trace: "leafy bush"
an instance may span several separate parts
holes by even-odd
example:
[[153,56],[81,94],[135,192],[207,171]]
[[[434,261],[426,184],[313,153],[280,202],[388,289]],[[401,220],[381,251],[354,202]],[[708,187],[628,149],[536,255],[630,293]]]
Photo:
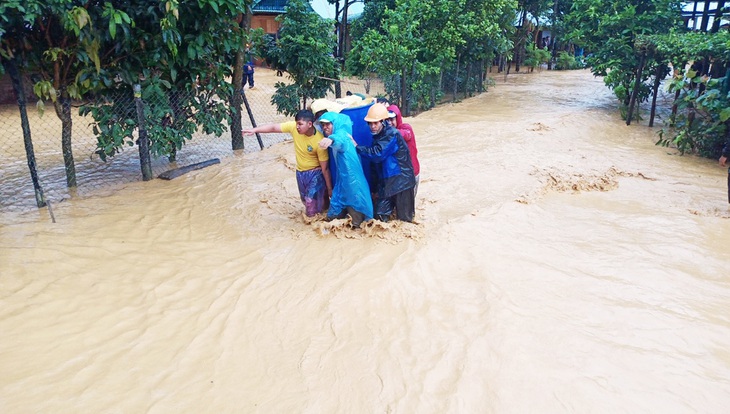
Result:
[[[186,141],[191,139],[198,128],[207,134],[221,135],[226,130],[224,122],[228,120],[229,112],[223,101],[212,97],[227,98],[232,90],[198,88],[176,91],[170,89],[170,83],[157,77],[151,77],[142,83],[141,96],[143,102],[144,122],[150,143],[150,152],[153,157],[167,156],[171,162],[175,161],[176,152],[182,148]],[[79,111],[82,116],[89,114],[95,119],[92,124],[94,133],[97,137],[97,147],[96,154],[104,161],[122,151],[125,146],[134,147],[134,134],[139,122],[137,115],[135,102],[128,87],[120,84],[115,94],[106,94],[98,99],[82,106]]]
[[538,67],[542,64],[547,63],[550,59],[550,52],[546,49],[541,48],[537,48],[533,45],[532,47],[528,47],[526,51],[526,57],[524,63],[527,66],[534,68]]
[[271,98],[271,102],[276,108],[278,113],[284,114],[288,117],[294,117],[300,108],[300,101],[299,99],[302,94],[301,88],[296,84],[286,84],[282,82],[278,82],[275,84],[276,92]]
[[583,67],[582,63],[576,60],[576,58],[571,54],[562,50],[558,55],[557,60],[555,67],[556,70],[570,70],[579,69]]
[[677,113],[673,120],[672,128],[662,129],[659,133],[660,137],[656,144],[666,146],[675,146],[682,153],[696,153],[705,157],[718,158],[725,142],[725,135],[730,118],[730,95],[723,83],[727,79],[711,79],[707,77],[696,76],[696,72],[689,69],[684,76],[675,78],[670,84],[670,91],[680,91],[680,98],[677,102]]

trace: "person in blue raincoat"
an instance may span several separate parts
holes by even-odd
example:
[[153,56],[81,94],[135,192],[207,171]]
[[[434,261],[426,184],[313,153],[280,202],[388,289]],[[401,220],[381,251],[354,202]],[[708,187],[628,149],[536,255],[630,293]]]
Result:
[[336,177],[329,208],[326,219],[344,218],[350,214],[353,227],[358,228],[362,222],[373,219],[373,207],[368,183],[364,174],[359,156],[356,151],[352,133],[352,121],[348,116],[332,112],[325,112],[318,120],[325,138],[321,140],[319,146],[323,148],[330,148],[334,157]]

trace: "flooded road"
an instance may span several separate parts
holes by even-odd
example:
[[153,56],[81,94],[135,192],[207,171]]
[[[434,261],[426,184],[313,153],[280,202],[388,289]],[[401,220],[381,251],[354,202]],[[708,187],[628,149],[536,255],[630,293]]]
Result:
[[0,213],[0,413],[113,413],[614,413],[618,412],[725,413],[730,403],[730,224],[724,170],[713,161],[678,155],[674,150],[655,146],[656,129],[621,122],[608,89],[587,71],[512,75],[484,94],[407,119],[417,134],[421,172],[415,224],[373,226],[361,232],[303,219],[293,170],[294,150],[289,141],[256,153],[242,154],[174,180],[133,183],[106,197],[68,200],[53,206],[57,222],[52,224],[47,211]]

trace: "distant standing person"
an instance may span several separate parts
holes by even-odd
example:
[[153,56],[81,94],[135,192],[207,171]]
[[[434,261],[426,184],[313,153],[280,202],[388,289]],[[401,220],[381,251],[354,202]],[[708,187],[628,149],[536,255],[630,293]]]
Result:
[[395,127],[400,132],[408,147],[416,182],[414,189],[414,197],[417,193],[420,178],[420,165],[418,159],[418,152],[416,142],[415,134],[410,124],[404,123],[401,112],[397,105],[390,105],[388,108],[389,111],[395,114],[395,118],[391,118],[391,125]]
[[[719,159],[719,164],[723,167],[727,167],[727,161],[730,156],[730,134],[728,134],[727,141],[722,151],[721,157]],[[728,186],[728,201],[730,204],[730,167],[728,170],[728,178],[727,182]]]
[[320,147],[330,149],[335,167],[334,186],[326,219],[345,218],[349,213],[354,228],[359,228],[362,222],[373,218],[373,206],[369,186],[364,174],[361,162],[353,142],[352,129],[353,123],[349,116],[333,112],[326,112],[318,119],[325,137],[320,143]]
[[358,154],[371,161],[375,171],[375,177],[373,188],[377,193],[374,208],[375,218],[386,223],[395,209],[397,220],[411,222],[415,214],[415,198],[414,193],[415,179],[407,145],[400,133],[392,126],[386,123],[390,113],[384,105],[372,104],[364,119],[368,124],[373,140],[372,144],[368,146],[359,145],[356,147]]
[[249,61],[244,64],[243,71],[242,90],[245,86],[247,82],[250,90],[254,88],[254,67],[253,62]]
[[243,135],[251,135],[257,133],[289,133],[293,137],[296,159],[296,175],[300,198],[304,205],[306,215],[311,217],[326,210],[328,202],[328,197],[332,195],[332,187],[330,174],[328,166],[329,157],[327,149],[319,148],[319,142],[325,137],[314,126],[314,116],[310,110],[301,110],[295,115],[295,120],[278,124],[270,124],[248,129],[242,131]]

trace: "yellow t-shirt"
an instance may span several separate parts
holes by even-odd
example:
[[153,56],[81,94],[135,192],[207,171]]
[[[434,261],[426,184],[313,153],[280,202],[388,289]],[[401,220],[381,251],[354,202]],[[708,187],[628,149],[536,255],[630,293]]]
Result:
[[294,142],[296,159],[296,167],[298,171],[307,171],[316,168],[320,168],[320,161],[328,161],[329,157],[327,149],[321,149],[318,144],[324,137],[321,132],[315,129],[315,135],[309,136],[298,133],[295,120],[279,124],[283,132],[291,134]]

